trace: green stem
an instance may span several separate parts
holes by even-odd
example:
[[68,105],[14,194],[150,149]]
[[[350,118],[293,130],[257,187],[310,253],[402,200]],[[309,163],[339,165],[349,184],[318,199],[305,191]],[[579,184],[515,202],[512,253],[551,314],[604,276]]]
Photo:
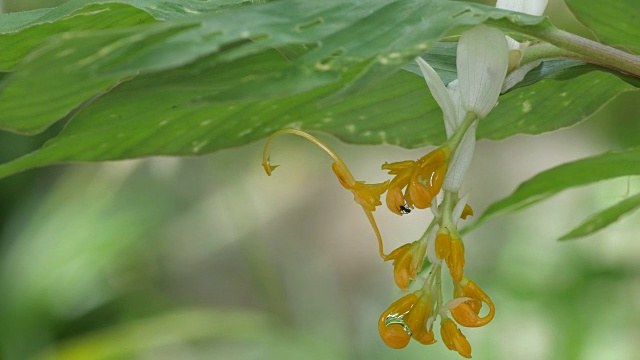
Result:
[[580,59],[585,61],[603,66],[640,78],[640,56],[634,55],[606,45],[558,29],[550,25],[541,27],[535,27],[519,26],[513,23],[496,20],[489,20],[488,24],[526,34],[547,42],[569,52],[577,54]]
[[573,52],[559,48],[557,46],[547,43],[542,43],[538,44],[533,44],[528,47],[524,53],[523,57],[521,61],[520,66],[539,60],[553,58],[560,58],[581,59],[585,59],[579,57],[579,55]]

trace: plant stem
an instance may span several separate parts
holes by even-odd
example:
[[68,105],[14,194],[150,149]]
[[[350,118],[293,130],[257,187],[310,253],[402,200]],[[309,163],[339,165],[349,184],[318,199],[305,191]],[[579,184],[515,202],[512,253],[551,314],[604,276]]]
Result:
[[531,45],[527,48],[521,61],[520,66],[539,60],[553,58],[565,58],[576,59],[580,58],[579,55],[573,52],[559,48],[557,46],[547,43],[540,43]]
[[[618,49],[558,29],[550,25],[541,27],[535,26],[536,27],[519,26],[513,23],[500,21],[496,21],[488,20],[492,25],[526,34],[547,42],[565,51],[561,57],[569,57],[600,65],[640,78],[640,56],[628,53]],[[572,53],[576,54],[573,56],[569,55]]]

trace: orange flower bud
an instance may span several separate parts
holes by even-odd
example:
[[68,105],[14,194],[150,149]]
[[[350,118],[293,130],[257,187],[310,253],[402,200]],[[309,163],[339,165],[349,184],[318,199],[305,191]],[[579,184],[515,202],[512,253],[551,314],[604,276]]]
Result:
[[391,304],[387,310],[383,312],[378,322],[378,329],[382,339],[386,345],[394,349],[400,349],[405,347],[409,343],[411,336],[403,324],[399,323],[395,323],[387,325],[387,318],[399,318],[413,307],[418,298],[415,294],[408,294]]
[[385,261],[393,260],[394,274],[394,280],[397,286],[404,291],[408,291],[408,287],[410,280],[415,279],[417,274],[421,269],[427,245],[420,241],[415,241],[415,242],[405,244],[395,250],[384,258]]
[[[483,326],[490,322],[494,317],[495,313],[495,307],[492,301],[486,293],[474,282],[466,277],[464,277],[460,283],[454,285],[454,297],[467,297],[472,299],[465,302],[459,305],[455,308],[451,309],[451,313],[455,320],[461,325],[467,327],[478,327]],[[483,317],[479,317],[482,302],[486,303],[489,308],[489,313]]]
[[[451,150],[447,147],[442,147],[430,152],[417,161],[405,161],[393,163],[386,163],[382,165],[382,169],[388,170],[390,175],[396,175],[389,185],[387,196],[387,207],[393,212],[397,214],[402,214],[401,206],[405,204],[410,207],[416,207],[420,209],[430,208],[432,199],[440,192],[447,168],[447,163]],[[401,196],[401,190],[406,187],[404,196]]]
[[461,332],[456,325],[451,319],[445,318],[441,323],[441,336],[443,341],[448,349],[459,352],[458,353],[462,356],[466,358],[471,358],[471,347],[467,339]]
[[425,185],[416,180],[412,179],[409,183],[407,190],[407,195],[411,202],[416,208],[421,209],[429,208],[431,206],[431,202],[434,196],[429,188]]
[[464,250],[464,246],[461,239],[457,238],[453,238],[451,241],[451,251],[450,255],[446,259],[447,265],[449,268],[452,280],[456,283],[461,281],[463,276],[464,267],[465,261]]
[[447,163],[444,163],[431,174],[430,183],[430,187],[432,195],[435,196],[440,192],[444,179],[447,169]]
[[409,250],[404,255],[394,262],[394,280],[397,286],[404,291],[408,291],[408,286],[411,279],[413,278],[411,270],[412,254]]
[[451,239],[446,229],[440,229],[436,237],[435,243],[436,255],[438,259],[444,259],[448,257],[451,251]]
[[412,333],[412,337],[419,342],[425,345],[429,345],[435,343],[434,333],[426,327],[428,319],[431,315],[433,304],[429,296],[421,296],[413,307],[405,317],[404,320]]
[[406,202],[402,193],[401,189],[397,187],[393,187],[388,189],[386,197],[386,202],[387,208],[398,215],[403,215],[401,210],[401,206],[404,206]]

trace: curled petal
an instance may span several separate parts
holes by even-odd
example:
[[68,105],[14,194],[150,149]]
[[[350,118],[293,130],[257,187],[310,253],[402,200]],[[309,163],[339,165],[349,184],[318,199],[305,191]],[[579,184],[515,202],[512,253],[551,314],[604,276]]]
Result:
[[379,332],[382,339],[385,344],[389,347],[395,349],[401,349],[407,346],[410,341],[411,337],[406,331],[404,327],[400,324],[391,324],[391,325],[380,327],[379,325]]
[[387,320],[395,318],[399,318],[413,307],[418,298],[415,294],[408,294],[391,304],[387,310],[383,312],[378,322],[378,329],[381,337],[385,344],[390,347],[396,349],[400,349],[405,347],[409,343],[411,336],[403,324],[399,323],[387,324]]
[[[478,327],[483,326],[490,322],[495,317],[495,307],[492,301],[486,293],[474,282],[465,277],[460,283],[454,285],[454,296],[459,297],[465,297],[471,299],[450,310],[455,320],[461,325],[468,327]],[[482,302],[486,303],[489,308],[489,312],[485,317],[480,317],[479,314]]]

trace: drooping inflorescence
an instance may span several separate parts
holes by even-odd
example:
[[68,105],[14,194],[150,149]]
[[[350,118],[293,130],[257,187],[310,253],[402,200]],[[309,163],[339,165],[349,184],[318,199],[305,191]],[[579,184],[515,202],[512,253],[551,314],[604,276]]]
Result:
[[[267,142],[263,156],[263,165],[269,176],[275,167],[271,165],[267,154],[268,146],[275,136],[286,133],[302,136],[319,146],[334,160],[332,168],[341,185],[352,192],[355,200],[363,209],[373,228],[379,244],[379,252],[384,261],[391,261],[396,286],[407,293],[388,307],[378,319],[378,330],[384,343],[394,349],[404,348],[413,339],[426,346],[436,342],[434,327],[439,319],[440,336],[446,347],[467,358],[471,358],[471,346],[459,327],[480,327],[489,323],[495,316],[495,306],[486,292],[465,274],[465,259],[464,242],[458,231],[458,221],[474,214],[465,197],[460,195],[462,183],[472,158],[475,146],[475,133],[478,121],[485,117],[496,105],[508,71],[513,70],[513,57],[504,35],[501,31],[480,25],[462,34],[457,49],[457,70],[459,78],[445,85],[431,66],[421,58],[416,58],[430,91],[442,109],[448,141],[419,159],[385,163],[380,167],[393,177],[383,183],[371,184],[356,180],[341,159],[321,141],[301,130],[285,129],[272,134]],[[382,205],[380,198],[386,193],[386,208],[395,214],[406,215],[414,209],[431,209],[433,217],[422,237],[399,247],[387,255],[383,251],[382,239],[373,215],[377,206]],[[450,281],[453,289],[451,296],[444,296],[443,281]]]

